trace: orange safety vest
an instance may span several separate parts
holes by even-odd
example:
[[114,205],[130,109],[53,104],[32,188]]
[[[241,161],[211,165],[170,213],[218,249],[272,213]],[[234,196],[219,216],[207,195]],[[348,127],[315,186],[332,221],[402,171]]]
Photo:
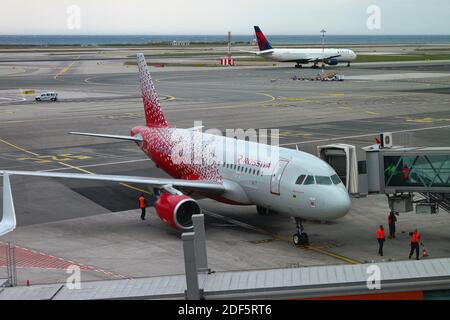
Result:
[[146,208],[145,198],[141,196],[139,199],[139,204],[141,209]]
[[414,231],[411,237],[411,243],[419,243],[420,235],[417,231],[417,233],[415,232]]
[[384,239],[385,237],[385,233],[384,229],[379,228],[377,231],[377,239]]

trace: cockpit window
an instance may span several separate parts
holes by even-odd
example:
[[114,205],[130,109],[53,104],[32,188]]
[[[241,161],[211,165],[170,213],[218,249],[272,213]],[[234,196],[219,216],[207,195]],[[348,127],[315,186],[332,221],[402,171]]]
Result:
[[342,183],[342,182],[338,175],[336,174],[332,176],[331,175],[331,179],[335,185]]
[[304,185],[311,185],[315,184],[315,181],[314,176],[307,176],[307,178],[305,180]]
[[303,183],[305,179],[306,175],[302,175],[300,176],[299,176],[296,182],[297,186],[298,185],[304,184]]
[[315,179],[316,179],[316,183],[320,185],[332,185],[332,181],[330,177],[326,176],[316,176]]

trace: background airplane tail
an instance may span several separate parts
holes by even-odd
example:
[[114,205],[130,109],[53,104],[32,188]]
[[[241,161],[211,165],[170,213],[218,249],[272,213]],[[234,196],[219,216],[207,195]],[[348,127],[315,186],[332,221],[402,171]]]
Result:
[[273,49],[271,45],[259,27],[260,26],[254,26],[256,36],[258,43],[258,44],[260,51],[263,51]]
[[161,108],[157,93],[156,92],[151,75],[148,68],[144,55],[145,54],[139,53],[137,55],[137,63],[139,71],[141,91],[142,93],[144,108],[146,120],[146,125],[149,127],[168,127],[169,125],[165,118]]

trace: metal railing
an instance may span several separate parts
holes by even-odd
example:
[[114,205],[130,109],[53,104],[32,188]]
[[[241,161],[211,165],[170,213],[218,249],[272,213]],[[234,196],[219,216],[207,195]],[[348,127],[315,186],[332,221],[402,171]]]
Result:
[[7,271],[9,286],[13,287],[17,286],[17,275],[16,262],[15,247],[8,243],[5,247],[6,253]]
[[420,194],[431,202],[434,202],[438,204],[440,208],[444,210],[449,213],[450,213],[450,194],[434,193],[429,193],[421,192]]

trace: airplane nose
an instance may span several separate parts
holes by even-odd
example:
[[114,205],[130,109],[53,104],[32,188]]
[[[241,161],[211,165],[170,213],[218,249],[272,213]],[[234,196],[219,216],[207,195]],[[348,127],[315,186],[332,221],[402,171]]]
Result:
[[340,196],[336,197],[335,204],[336,215],[339,215],[339,217],[343,217],[344,216],[350,211],[351,207],[351,200],[348,194],[347,190],[343,190],[339,195]]
[[329,205],[327,214],[329,217],[329,219],[337,219],[342,217],[346,215],[350,211],[351,207],[351,200],[345,187],[343,187],[335,190],[329,194]]

